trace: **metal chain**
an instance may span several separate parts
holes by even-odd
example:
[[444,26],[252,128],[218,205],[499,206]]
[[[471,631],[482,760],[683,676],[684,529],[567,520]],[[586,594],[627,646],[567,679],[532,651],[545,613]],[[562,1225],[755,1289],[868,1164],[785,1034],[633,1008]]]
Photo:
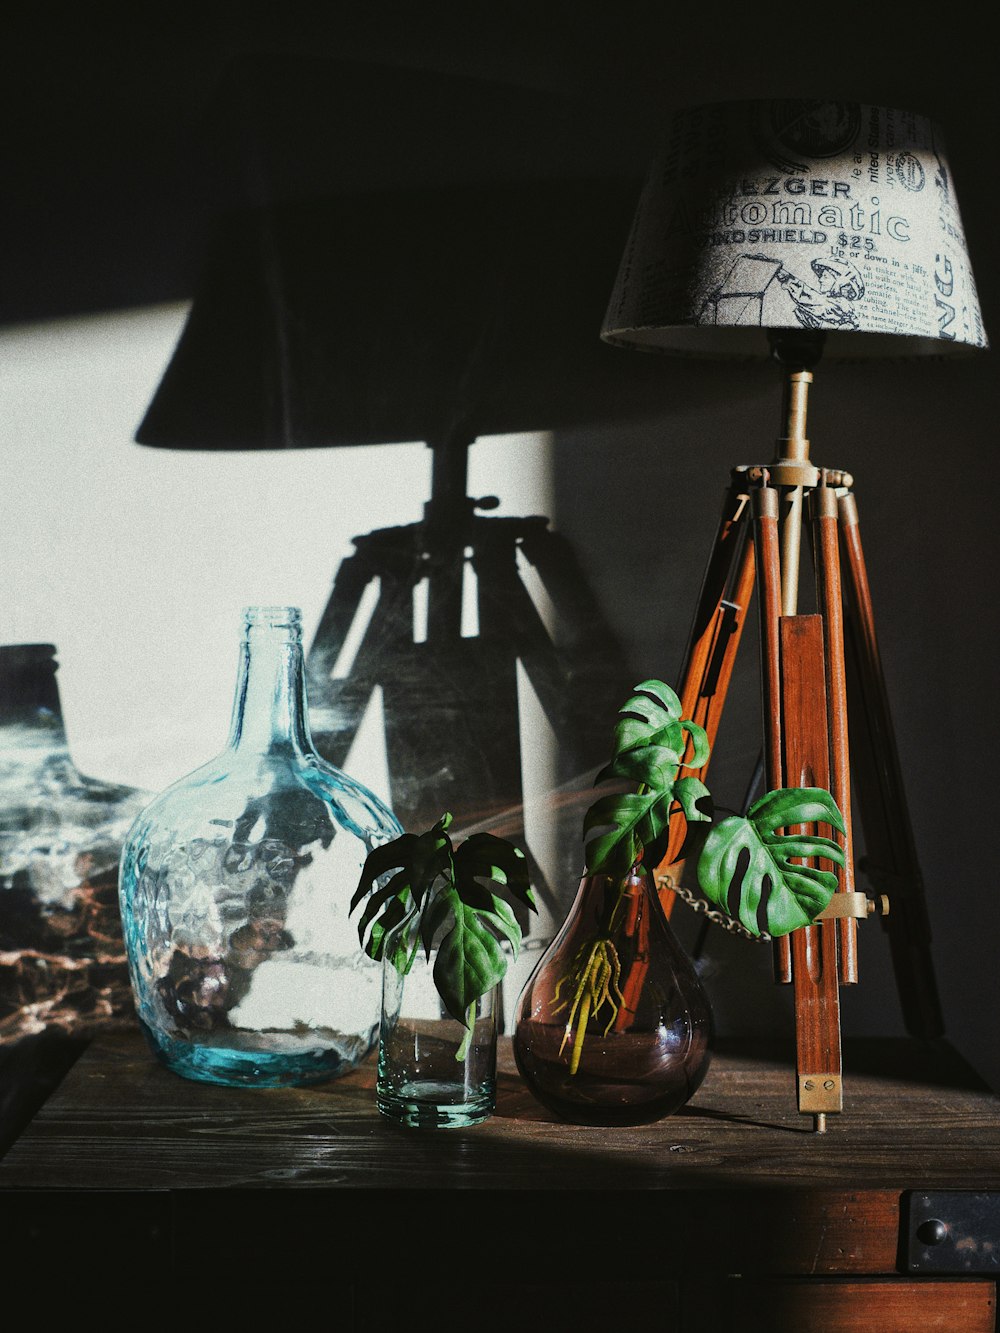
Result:
[[710,907],[706,899],[695,895],[692,891],[673,879],[668,873],[655,875],[657,887],[671,890],[694,911],[704,915],[714,924],[718,925],[728,932],[757,942],[771,942],[772,937],[765,932],[754,934],[733,918]]

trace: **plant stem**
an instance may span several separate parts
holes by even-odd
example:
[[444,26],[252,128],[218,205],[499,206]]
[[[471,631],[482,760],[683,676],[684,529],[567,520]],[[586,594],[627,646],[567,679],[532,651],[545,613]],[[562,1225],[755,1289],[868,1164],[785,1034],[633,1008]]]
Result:
[[475,1019],[476,1001],[474,1000],[467,1009],[465,1017],[465,1033],[455,1055],[456,1061],[463,1061],[468,1051],[474,1028]]

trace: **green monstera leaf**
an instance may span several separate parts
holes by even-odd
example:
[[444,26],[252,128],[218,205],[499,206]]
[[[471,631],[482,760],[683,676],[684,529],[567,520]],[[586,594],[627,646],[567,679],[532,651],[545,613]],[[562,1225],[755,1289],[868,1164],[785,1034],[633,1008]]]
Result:
[[351,904],[351,912],[367,899],[359,924],[359,937],[366,954],[377,960],[384,957],[388,932],[401,924],[389,962],[403,974],[409,969],[418,948],[423,947],[428,958],[436,944],[435,985],[448,1012],[465,1025],[473,1003],[504,977],[508,960],[502,944],[507,941],[516,957],[521,941],[521,931],[512,907],[514,901],[535,909],[524,852],[504,840],[487,833],[472,834],[456,850],[447,832],[453,818],[447,812],[431,829],[421,835],[405,834],[373,851],[367,858]]
[[682,707],[676,692],[659,680],[647,680],[634,687],[634,693],[621,708],[615,731],[614,758],[597,775],[595,783],[610,779],[622,779],[638,785],[636,792],[603,796],[590,807],[584,819],[586,873],[626,873],[639,856],[665,834],[676,803],[690,822],[710,819],[697,805],[709,792],[699,778],[677,776],[682,765],[697,769],[707,762],[710,747],[704,730],[691,720],[681,719]]
[[[447,831],[453,818],[447,812],[430,830],[420,835],[405,833],[393,840],[374,849],[366,859],[359,882],[350,904],[351,913],[367,898],[365,909],[359,921],[359,937],[366,955],[377,961],[382,960],[387,933],[412,915],[419,915],[424,896],[438,877],[447,874],[452,864],[453,850]],[[405,956],[407,940],[403,937],[397,947],[403,953],[397,963],[401,971],[406,971]],[[394,871],[388,881],[384,877]]]
[[[838,882],[835,873],[809,865],[795,863],[794,858],[822,858],[842,866],[845,860],[842,848],[834,840],[814,834],[778,830],[821,822],[844,832],[843,818],[830,792],[820,788],[785,788],[769,792],[750,807],[745,817],[728,817],[711,830],[703,846],[697,870],[699,884],[706,897],[738,920],[749,933],[759,936],[758,911],[763,900],[767,933],[777,937],[810,923],[827,906]],[[731,903],[731,896],[738,887],[738,908]]]

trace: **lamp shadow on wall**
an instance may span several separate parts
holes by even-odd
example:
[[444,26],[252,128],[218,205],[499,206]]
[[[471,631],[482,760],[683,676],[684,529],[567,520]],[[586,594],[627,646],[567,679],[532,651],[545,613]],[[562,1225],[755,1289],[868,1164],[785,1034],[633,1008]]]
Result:
[[[633,181],[591,181],[390,191],[229,212],[219,223],[182,337],[135,437],[140,444],[164,448],[229,451],[237,468],[242,455],[256,450],[329,448],[423,440],[432,451],[431,489],[415,522],[359,534],[339,568],[307,656],[313,737],[324,756],[343,768],[374,700],[380,704],[392,805],[406,828],[426,827],[448,809],[461,832],[484,827],[520,842],[530,859],[547,929],[558,925],[579,868],[580,825],[594,770],[606,757],[616,707],[634,683],[626,651],[585,579],[576,552],[543,515],[497,516],[498,497],[467,495],[469,449],[478,438],[548,433],[569,426],[618,424],[664,404],[663,366],[603,346],[598,331],[636,189]],[[525,833],[525,748],[526,693],[550,751],[541,761],[552,783],[534,827],[546,826],[547,857],[539,858]],[[377,521],[380,495],[373,488],[369,509]]]

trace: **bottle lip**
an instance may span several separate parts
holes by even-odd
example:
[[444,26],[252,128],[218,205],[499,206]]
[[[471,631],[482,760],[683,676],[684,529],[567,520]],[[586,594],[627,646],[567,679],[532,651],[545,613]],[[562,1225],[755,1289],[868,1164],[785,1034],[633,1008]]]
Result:
[[243,608],[243,622],[246,629],[256,628],[301,630],[301,609],[294,606],[248,606]]

